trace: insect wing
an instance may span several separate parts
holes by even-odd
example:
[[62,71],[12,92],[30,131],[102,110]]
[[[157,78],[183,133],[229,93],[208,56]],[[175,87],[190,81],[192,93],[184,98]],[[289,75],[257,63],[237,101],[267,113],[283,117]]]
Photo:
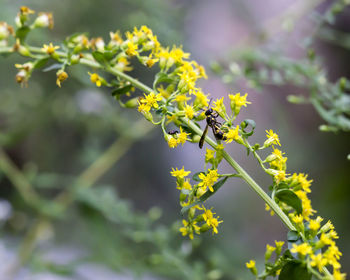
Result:
[[200,140],[199,142],[199,146],[202,150],[203,147],[205,138],[208,131],[208,127],[209,125],[207,124],[204,130]]

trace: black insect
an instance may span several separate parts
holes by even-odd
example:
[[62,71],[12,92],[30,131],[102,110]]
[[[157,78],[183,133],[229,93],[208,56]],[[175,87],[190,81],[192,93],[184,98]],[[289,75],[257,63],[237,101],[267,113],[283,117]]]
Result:
[[208,131],[208,128],[211,127],[214,135],[217,140],[226,140],[226,138],[221,130],[221,123],[217,121],[217,119],[219,115],[219,113],[214,111],[212,108],[208,108],[205,112],[206,117],[206,121],[207,123],[200,140],[199,143],[199,147],[202,149],[206,135]]
[[168,132],[169,135],[174,135],[180,132],[177,130],[171,130],[169,131]]

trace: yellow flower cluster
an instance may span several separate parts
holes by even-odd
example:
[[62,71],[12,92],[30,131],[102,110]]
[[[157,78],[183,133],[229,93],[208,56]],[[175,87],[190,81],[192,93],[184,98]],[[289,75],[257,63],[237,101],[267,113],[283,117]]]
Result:
[[[207,174],[200,173],[198,177],[201,181],[195,185],[191,186],[189,178],[185,178],[190,174],[190,171],[185,171],[183,166],[182,170],[174,169],[171,170],[171,175],[177,179],[177,188],[181,191],[180,200],[181,206],[184,207],[194,204],[196,204],[188,210],[188,221],[183,219],[183,227],[179,228],[183,236],[188,235],[192,240],[195,234],[200,234],[201,232],[205,232],[211,229],[213,233],[218,234],[218,225],[223,222],[219,218],[219,216],[215,216],[215,213],[210,209],[206,209],[204,205],[199,206],[196,202],[207,191],[214,191],[213,186],[219,177],[219,175],[215,169],[209,170]],[[202,214],[195,215],[196,211],[202,211]]]
[[[289,212],[290,219],[298,231],[305,235],[308,241],[300,244],[293,244],[291,252],[297,254],[300,259],[309,263],[312,267],[316,267],[321,273],[325,267],[329,265],[333,267],[333,275],[334,279],[344,279],[345,275],[339,272],[340,266],[339,259],[342,254],[336,245],[334,240],[338,238],[333,226],[330,222],[321,227],[322,217],[318,216],[317,218],[312,219],[313,214],[317,212],[312,208],[310,199],[307,194],[311,192],[310,188],[312,181],[308,179],[308,175],[303,173],[295,173],[290,176],[286,172],[287,164],[286,166],[287,159],[282,151],[274,147],[273,145],[281,146],[279,136],[271,130],[267,131],[267,139],[264,143],[264,147],[268,147],[272,146],[273,151],[265,160],[270,166],[267,172],[273,176],[274,182],[277,187],[282,183],[295,193],[301,201],[302,207],[302,213],[298,214],[290,207],[282,202],[279,202],[279,206],[286,212]],[[319,240],[315,244],[313,240],[316,235],[320,235]],[[266,210],[271,211],[270,207],[267,206]],[[321,248],[324,253],[318,253]]]

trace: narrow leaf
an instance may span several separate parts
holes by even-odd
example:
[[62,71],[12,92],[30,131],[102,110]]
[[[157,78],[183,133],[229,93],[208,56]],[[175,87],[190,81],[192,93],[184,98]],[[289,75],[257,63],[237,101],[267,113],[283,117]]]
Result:
[[276,190],[275,197],[277,198],[281,201],[285,203],[295,209],[298,214],[301,214],[302,212],[302,203],[300,199],[293,191],[286,189],[281,189],[277,191]]
[[38,69],[43,67],[48,61],[49,59],[49,57],[44,57],[46,58],[39,59],[36,61],[35,61],[34,65],[34,69]]
[[94,51],[93,53],[92,51],[92,56],[93,56],[95,60],[101,64],[104,64],[106,61],[104,54],[98,51]]
[[62,68],[63,64],[59,63],[55,63],[47,67],[42,70],[44,72],[48,72],[53,70],[60,69]]
[[115,97],[118,97],[129,92],[132,88],[134,86],[130,85],[126,85],[126,86],[118,88],[112,91],[111,95]]

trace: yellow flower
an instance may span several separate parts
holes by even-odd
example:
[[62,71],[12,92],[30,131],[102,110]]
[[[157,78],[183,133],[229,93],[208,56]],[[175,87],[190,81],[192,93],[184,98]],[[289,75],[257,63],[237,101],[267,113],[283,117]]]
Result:
[[168,136],[168,146],[171,148],[175,148],[177,147],[179,143],[178,142],[174,137],[170,136],[169,138]]
[[309,223],[309,227],[312,231],[317,232],[317,231],[320,227],[320,223],[324,220],[322,218],[318,216],[315,220],[310,220]]
[[254,260],[250,260],[250,261],[246,263],[246,266],[248,269],[253,268],[256,266],[256,262]]
[[183,228],[182,226],[179,230],[182,234],[184,236],[189,235],[190,239],[193,239],[194,235],[193,233],[195,233],[199,234],[200,232],[200,227],[197,226],[195,221],[193,221],[190,223],[185,220],[183,220]]
[[56,49],[58,49],[61,47],[57,46],[53,46],[53,44],[51,43],[48,45],[44,44],[42,50],[44,51],[49,55],[51,55],[55,53]]
[[117,32],[112,32],[108,33],[110,34],[111,41],[113,42],[113,45],[120,45],[123,41],[119,30],[115,31]]
[[285,171],[283,170],[276,170],[275,174],[274,175],[274,179],[276,180],[276,184],[277,183],[281,182],[285,180],[287,175]]
[[138,55],[138,45],[131,41],[130,40],[127,44],[127,48],[125,52],[128,56],[134,56]]
[[180,94],[176,96],[175,99],[177,102],[184,102],[190,99],[186,94]]
[[21,6],[20,9],[20,13],[23,15],[34,14],[35,12],[36,11],[32,10],[26,6]]
[[204,211],[204,213],[202,214],[204,221],[205,221],[209,224],[207,225],[210,225],[210,221],[213,217],[215,213],[212,212],[211,209],[206,209],[203,205],[202,208]]
[[151,55],[151,53],[148,57],[148,59],[146,61],[146,66],[150,68],[157,62],[160,60],[158,59],[152,58]]
[[266,250],[269,251],[273,252],[274,251],[277,249],[275,247],[268,244],[266,246]]
[[309,175],[301,173],[300,173],[298,177],[298,180],[302,187],[305,192],[309,193],[311,192],[310,187],[313,180],[307,180],[307,176]]
[[234,94],[236,95],[229,94],[230,102],[230,106],[235,115],[236,115],[239,113],[242,106],[247,107],[247,104],[252,104],[246,100],[247,94],[247,93],[243,96],[240,95],[240,93]]
[[145,104],[139,102],[138,111],[142,113],[145,113],[150,111],[151,107]]
[[199,178],[203,181],[199,183],[198,186],[202,187],[204,189],[208,187],[211,192],[215,191],[214,190],[212,186],[213,186],[216,181],[217,181],[218,177],[217,169],[212,169],[211,171],[210,169],[207,175],[203,174],[205,173],[200,173],[199,176]]
[[276,249],[277,248],[268,244],[266,246],[265,259],[266,261],[270,259],[272,254]]
[[166,90],[168,89],[164,89],[163,85],[160,85],[157,89],[157,90],[166,100],[170,95],[170,93]]
[[309,244],[305,243],[303,243],[299,245],[295,244],[293,244],[293,248],[291,250],[292,253],[297,253],[303,256],[307,256],[305,255],[313,253],[312,252],[312,248]]
[[211,150],[207,148],[206,151],[205,157],[205,161],[206,163],[210,161],[212,159],[214,159],[215,151],[213,150]]
[[271,155],[267,158],[269,159],[270,157],[271,161],[269,163],[271,167],[276,169],[279,170],[286,170],[286,165],[287,157],[283,157],[283,152],[273,147],[273,151]]
[[130,63],[126,57],[124,56],[122,56],[118,58],[117,63],[115,66],[117,69],[124,72],[125,71],[129,71],[133,70],[133,67],[129,66],[130,64]]
[[328,234],[329,237],[333,239],[338,239],[339,237],[336,231],[334,230],[330,230],[330,232]]
[[311,255],[311,260],[310,265],[313,267],[317,266],[318,270],[321,272],[324,266],[327,265],[327,259],[323,258],[322,254],[321,253],[316,255]]
[[188,190],[192,190],[192,187],[190,183],[189,184],[189,180],[185,180],[182,186],[182,188]]
[[285,242],[283,241],[275,241],[276,249],[276,253],[278,256],[281,252],[283,246]]
[[217,234],[218,232],[217,228],[219,224],[223,222],[224,221],[220,221],[218,220],[219,216],[216,218],[212,218],[210,221],[210,226],[211,226],[213,230],[213,235],[214,233]]
[[345,273],[341,273],[339,270],[335,269],[333,273],[334,280],[345,280],[346,275]]
[[200,108],[207,107],[209,105],[209,101],[207,95],[205,95],[202,91],[198,90],[199,91],[192,91],[192,92],[196,97],[195,101],[194,102],[194,106],[199,106]]
[[187,135],[188,137],[189,133],[184,132],[181,126],[180,128],[180,133],[177,134],[177,142],[182,144],[182,145],[186,142],[187,138]]
[[300,191],[295,191],[295,194],[301,199],[302,203],[303,213],[302,213],[305,220],[310,220],[310,216],[312,216],[316,211],[312,208],[310,199],[308,198],[306,193],[302,190],[298,190]]
[[96,73],[92,73],[92,75],[89,71],[88,74],[90,75],[90,79],[92,83],[95,83],[97,87],[101,87],[103,79],[102,81],[102,78]]
[[303,216],[301,215],[296,215],[292,217],[292,221],[297,224],[302,224],[303,222]]
[[226,109],[224,104],[223,103],[224,97],[220,98],[222,99],[217,99],[214,103],[214,107],[212,108],[213,110],[218,112],[220,115],[225,114],[226,114]]
[[325,245],[330,245],[334,243],[334,242],[327,234],[323,233],[322,233],[320,237],[320,242]]
[[235,106],[240,107],[244,106],[247,107],[247,104],[251,104],[251,102],[247,101],[246,98],[248,94],[247,93],[243,96],[240,96],[240,93],[238,93],[234,95],[230,94],[229,95],[230,100],[233,102],[234,102]]
[[334,269],[339,269],[341,266],[339,262],[338,261],[342,255],[338,248],[335,244],[332,244],[324,254],[324,258],[326,259],[328,263],[334,267]]
[[145,97],[140,100],[140,102],[145,104],[151,108],[153,107],[153,108],[157,109],[159,106],[157,102],[157,101],[161,101],[163,98],[161,94],[154,95],[156,94],[153,92],[152,91],[149,95],[144,94]]
[[256,266],[256,262],[254,260],[250,260],[250,261],[246,263],[246,266],[256,277],[258,273]]
[[184,109],[185,113],[185,114],[188,119],[192,119],[194,116],[195,112],[193,107],[187,104],[186,105]]
[[239,126],[237,125],[235,129],[230,129],[227,133],[226,132],[224,136],[226,137],[226,143],[230,143],[234,140],[237,141],[239,141],[241,137],[240,138],[239,131]]
[[178,170],[176,167],[175,171],[173,167],[172,169],[171,174],[173,177],[184,179],[183,178],[187,176],[192,172],[190,171],[186,171],[185,172],[184,167],[183,165],[182,169]]
[[267,147],[273,144],[275,144],[281,146],[280,143],[280,141],[278,135],[276,133],[275,134],[271,128],[268,132],[266,129],[266,137],[269,138],[265,141],[264,146]]
[[182,46],[179,47],[173,46],[172,50],[170,52],[169,56],[175,60],[175,62],[181,63],[183,60],[184,59],[188,59],[190,55],[191,54],[183,52],[182,47]]
[[65,71],[61,70],[59,70],[56,74],[57,78],[56,82],[57,86],[61,87],[61,82],[65,81],[68,77],[68,75]]

